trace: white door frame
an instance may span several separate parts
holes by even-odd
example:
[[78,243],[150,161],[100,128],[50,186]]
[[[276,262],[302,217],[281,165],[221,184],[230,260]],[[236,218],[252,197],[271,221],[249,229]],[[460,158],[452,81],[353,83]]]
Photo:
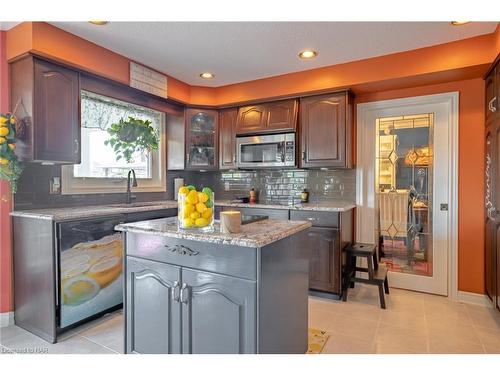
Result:
[[448,176],[449,180],[448,205],[448,247],[447,251],[448,257],[448,280],[447,291],[448,297],[454,300],[458,299],[458,130],[458,110],[459,92],[453,92],[437,94],[357,104],[357,146],[356,189],[356,242],[376,243],[375,238],[375,122],[371,120],[376,112],[387,109],[410,106],[419,106],[440,105],[445,107],[449,121],[449,130],[448,135],[449,143]]

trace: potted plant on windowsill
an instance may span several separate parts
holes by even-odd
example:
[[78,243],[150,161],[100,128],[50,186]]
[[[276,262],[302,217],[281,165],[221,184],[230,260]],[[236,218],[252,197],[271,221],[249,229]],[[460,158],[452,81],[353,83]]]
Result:
[[0,179],[5,180],[9,182],[13,193],[17,192],[17,182],[22,172],[22,167],[14,151],[16,147],[15,126],[16,120],[13,114],[0,114]]
[[151,121],[138,119],[129,116],[128,120],[121,119],[118,123],[112,124],[107,131],[110,136],[104,143],[111,146],[115,153],[117,161],[123,158],[130,164],[133,160],[133,154],[136,152],[145,152],[158,149],[159,141],[159,135],[157,130],[151,125]]

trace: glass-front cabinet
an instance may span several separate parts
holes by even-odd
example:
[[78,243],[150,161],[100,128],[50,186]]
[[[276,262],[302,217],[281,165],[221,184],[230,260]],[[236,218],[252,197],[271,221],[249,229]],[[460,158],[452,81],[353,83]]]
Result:
[[186,169],[191,170],[213,170],[218,168],[218,144],[217,140],[218,134],[218,112],[214,110],[194,109],[186,109],[186,131],[185,135],[186,165]]

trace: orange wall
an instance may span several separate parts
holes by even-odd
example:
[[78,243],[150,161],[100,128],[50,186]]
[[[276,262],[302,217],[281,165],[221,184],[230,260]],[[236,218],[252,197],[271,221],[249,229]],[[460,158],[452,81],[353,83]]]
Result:
[[374,101],[440,93],[455,91],[459,91],[459,135],[458,216],[458,278],[459,290],[477,293],[484,293],[484,217],[483,213],[484,171],[484,81],[480,78],[441,84],[358,95],[355,100],[355,104]]
[[[0,313],[13,310],[12,291],[12,265],[11,242],[11,231],[9,214],[11,210],[11,196],[9,184],[4,181],[0,181]],[[0,31],[0,112],[4,113],[8,111],[8,84],[7,79],[8,75],[7,64],[5,53],[5,43],[6,35],[5,31]]]

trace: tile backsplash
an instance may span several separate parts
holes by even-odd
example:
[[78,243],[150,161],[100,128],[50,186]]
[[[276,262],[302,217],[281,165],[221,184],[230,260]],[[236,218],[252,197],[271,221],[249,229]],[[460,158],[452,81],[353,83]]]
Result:
[[248,196],[250,189],[254,188],[258,194],[259,201],[269,203],[289,203],[300,200],[300,194],[305,188],[309,191],[310,201],[318,201],[332,199],[336,199],[355,202],[355,169],[341,170],[304,170],[296,169],[292,170],[222,171],[204,172],[169,171],[167,185],[169,199],[173,198],[173,179],[177,177],[183,177],[186,184],[192,184],[196,186],[211,186],[214,190],[217,199],[232,199],[238,196]]
[[[173,181],[175,177],[183,177],[186,184],[192,184],[199,187],[208,186],[213,188],[217,199],[233,199],[239,196],[248,196],[251,188],[257,190],[259,202],[282,203],[286,204],[300,200],[300,194],[304,188],[310,192],[310,202],[332,199],[355,201],[355,170],[295,170],[220,171],[206,172],[180,171],[167,171],[167,192],[159,193],[132,193],[137,197],[136,202],[173,199]],[[14,197],[14,209],[18,210],[39,208],[124,203],[125,193],[99,194],[78,194],[66,195],[49,193],[50,179],[61,176],[61,166],[49,166],[27,163],[18,185],[18,191]]]

